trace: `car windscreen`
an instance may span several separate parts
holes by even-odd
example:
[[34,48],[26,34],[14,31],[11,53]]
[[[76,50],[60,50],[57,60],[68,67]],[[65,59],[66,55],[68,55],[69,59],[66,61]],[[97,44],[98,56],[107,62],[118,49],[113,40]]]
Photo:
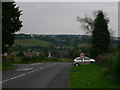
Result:
[[90,60],[90,58],[86,57],[85,56],[84,60]]
[[83,58],[79,57],[77,58],[75,59],[77,60],[83,60]]

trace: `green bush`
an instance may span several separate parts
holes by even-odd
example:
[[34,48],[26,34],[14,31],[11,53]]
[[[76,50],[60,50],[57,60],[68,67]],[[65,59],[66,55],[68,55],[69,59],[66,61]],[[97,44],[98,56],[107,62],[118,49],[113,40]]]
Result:
[[21,62],[31,62],[32,61],[32,57],[24,56],[23,58],[22,56]]
[[55,58],[50,58],[51,61],[59,61],[59,59],[54,57]]
[[108,58],[108,63],[109,61],[107,72],[112,75],[112,76],[116,82],[117,83],[119,83],[120,85],[120,51],[118,52],[117,52],[115,56],[110,56],[112,57]]
[[25,62],[34,62],[43,61],[47,59],[43,56],[31,56],[33,57],[29,56],[25,56],[21,58],[23,59],[20,61]]
[[103,69],[105,73],[104,73],[106,77],[111,78],[111,80],[115,82],[116,83],[120,84],[120,51],[116,52],[118,53],[108,54],[104,54],[100,55],[95,58],[97,64],[103,67]]
[[16,56],[20,57],[24,56],[24,53],[23,52],[19,52]]
[[48,57],[44,60],[47,61],[58,61],[61,60],[55,57]]
[[14,62],[15,61],[14,56],[2,56],[2,61],[5,62]]
[[7,57],[6,56],[2,56],[2,62],[7,62]]
[[105,67],[108,66],[108,58],[112,56],[109,54],[101,54],[103,55],[98,55],[95,59],[97,63],[98,64]]
[[42,55],[39,55],[41,56],[37,56],[39,57],[39,61],[43,61],[46,60],[46,57]]

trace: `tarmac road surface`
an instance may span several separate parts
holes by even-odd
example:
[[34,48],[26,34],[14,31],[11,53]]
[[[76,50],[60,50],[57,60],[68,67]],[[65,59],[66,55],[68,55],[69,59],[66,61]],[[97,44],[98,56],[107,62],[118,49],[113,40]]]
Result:
[[18,67],[8,71],[3,71],[2,74],[2,81],[0,83],[2,84],[2,88],[70,88],[70,72],[72,65],[72,63],[35,63],[31,64],[18,64],[18,65],[16,64]]

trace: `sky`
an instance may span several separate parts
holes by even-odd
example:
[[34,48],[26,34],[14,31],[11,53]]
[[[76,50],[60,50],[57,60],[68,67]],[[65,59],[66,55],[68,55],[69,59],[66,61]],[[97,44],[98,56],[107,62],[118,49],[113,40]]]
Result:
[[116,2],[17,2],[17,7],[18,5],[21,11],[22,9],[22,15],[20,18],[23,22],[23,27],[22,27],[20,32],[16,32],[18,33],[22,33],[39,34],[80,34],[82,35],[86,33],[84,31],[81,27],[80,29],[81,23],[77,22],[76,19],[77,16],[81,17],[81,18],[85,16],[86,14],[92,17],[93,18],[92,12],[98,10],[103,10],[106,14],[107,12],[107,16],[110,20],[109,27],[110,28],[114,31],[114,36],[118,36],[118,3]]

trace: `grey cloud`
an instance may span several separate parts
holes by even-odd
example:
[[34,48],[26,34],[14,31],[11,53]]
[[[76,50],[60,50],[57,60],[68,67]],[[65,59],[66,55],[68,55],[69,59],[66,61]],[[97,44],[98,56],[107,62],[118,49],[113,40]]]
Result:
[[102,2],[104,3],[100,2],[70,2],[72,3],[68,2],[17,2],[17,5],[21,7],[19,8],[23,10],[23,14],[21,17],[22,20],[24,25],[21,31],[21,32],[30,33],[44,33],[48,34],[51,33],[55,34],[57,33],[80,34],[84,34],[83,30],[78,27],[80,27],[80,23],[77,22],[76,19],[77,16],[84,17],[85,13],[91,16],[93,15],[91,14],[94,10],[98,10],[101,9],[105,11],[108,15],[106,15],[110,18],[111,22],[108,26],[114,30],[115,30],[115,35],[117,35],[118,31],[118,11],[115,9],[119,8],[117,7],[117,3],[111,2],[106,2],[108,3]]

